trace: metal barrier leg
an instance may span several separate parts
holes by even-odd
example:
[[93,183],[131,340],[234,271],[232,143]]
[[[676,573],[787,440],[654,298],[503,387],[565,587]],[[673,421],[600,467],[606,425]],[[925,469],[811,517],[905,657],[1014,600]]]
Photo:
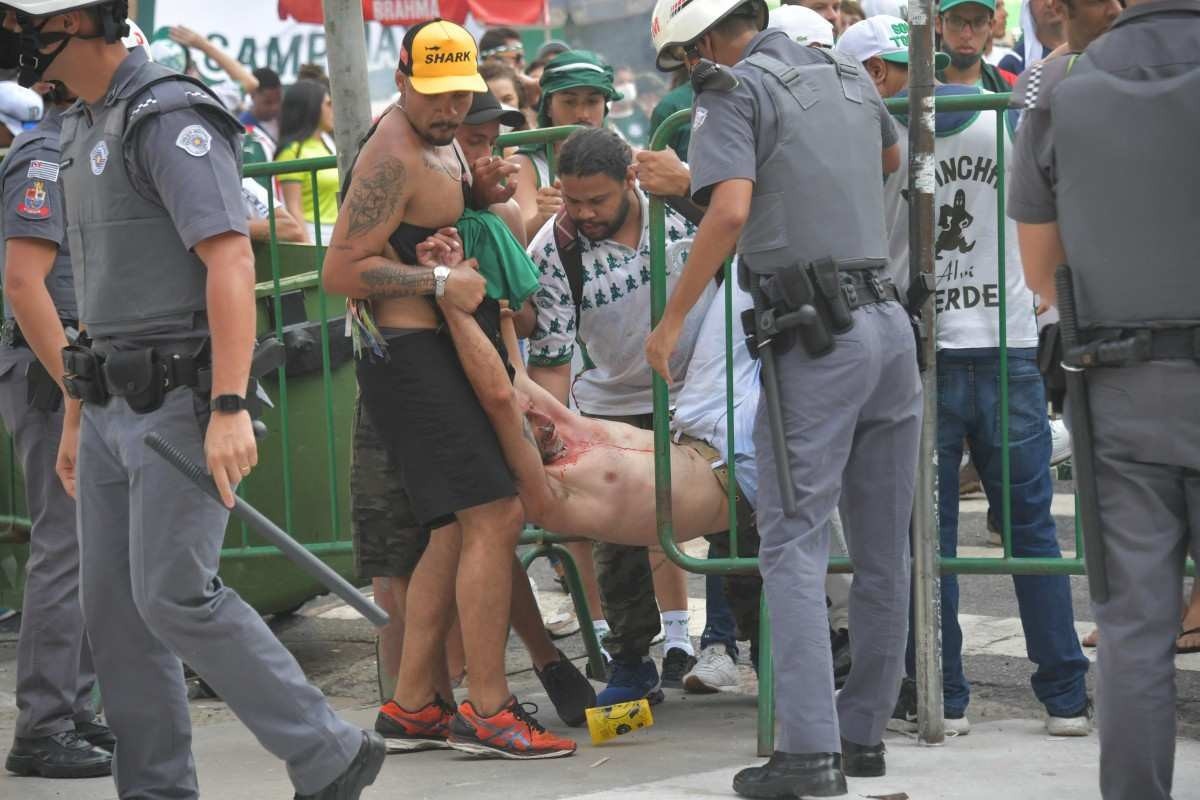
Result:
[[775,733],[775,696],[773,658],[771,643],[771,628],[769,619],[765,591],[761,594],[760,611],[758,674],[758,727],[757,752],[760,757],[769,757],[774,753]]
[[607,674],[599,641],[596,635],[583,587],[574,559],[566,548],[556,544],[540,544],[523,554],[520,560],[526,571],[536,558],[554,555],[561,559],[568,590],[571,595],[592,674],[602,676]]

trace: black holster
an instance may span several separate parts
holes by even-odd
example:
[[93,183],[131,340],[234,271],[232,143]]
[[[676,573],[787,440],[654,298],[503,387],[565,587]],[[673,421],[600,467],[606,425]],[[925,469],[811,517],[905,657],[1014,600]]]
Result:
[[36,360],[29,364],[26,371],[27,393],[27,403],[30,408],[44,412],[57,412],[62,406],[62,390],[40,361]]
[[82,335],[76,343],[64,348],[62,352],[64,368],[64,386],[68,395],[72,398],[91,405],[103,406],[108,403],[110,396],[102,370],[104,358],[90,348],[90,342]]
[[1054,411],[1061,414],[1064,409],[1067,379],[1062,363],[1064,358],[1061,333],[1059,323],[1050,323],[1039,332],[1038,355],[1038,366],[1042,375],[1047,397]]
[[923,308],[928,300],[935,292],[936,281],[933,275],[922,272],[917,275],[910,285],[902,304],[909,316],[915,342],[917,363],[920,372],[924,372],[928,366],[924,347],[925,327],[922,320],[922,314]]
[[756,308],[743,314],[743,324],[747,334],[752,356],[756,356],[759,348],[770,345],[777,356],[786,353],[799,341],[810,356],[815,358],[828,354],[834,346],[833,335],[826,320],[817,308],[818,294],[806,270],[797,265],[766,276],[756,276],[749,282]]

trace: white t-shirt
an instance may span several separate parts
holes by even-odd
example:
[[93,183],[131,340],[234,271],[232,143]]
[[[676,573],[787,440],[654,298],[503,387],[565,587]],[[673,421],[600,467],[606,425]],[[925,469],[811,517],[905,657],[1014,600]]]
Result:
[[[719,452],[723,463],[728,451],[727,385],[726,374],[725,302],[723,288],[710,305],[700,328],[686,379],[677,396],[672,428],[675,433],[703,440]],[[757,478],[754,454],[753,431],[760,393],[760,362],[751,358],[741,332],[740,319],[742,311],[753,306],[749,294],[735,284],[733,288],[733,375],[735,476],[743,494],[753,507],[757,503]]]
[[[1000,344],[999,332],[998,229],[997,223],[999,172],[996,156],[996,124],[994,112],[944,112],[937,115],[935,146],[935,264],[938,349],[997,348]],[[1014,220],[1004,219],[1007,346],[1024,348],[1038,345],[1033,298],[1024,281]],[[885,212],[889,229],[889,273],[902,289],[908,286],[908,170],[907,133],[898,137],[902,149],[901,168],[885,180]],[[988,92],[971,86],[938,86],[939,96]],[[1005,164],[1011,164],[1011,129],[1004,139]]]
[[[648,200],[641,194],[642,236],[637,250],[611,240],[593,241],[580,234],[583,280],[579,321],[555,239],[553,218],[546,223],[529,246],[529,254],[540,272],[540,287],[534,298],[537,309],[537,323],[530,340],[529,365],[549,367],[572,362],[577,339],[585,347],[587,363],[572,387],[575,403],[583,413],[599,416],[623,416],[649,413],[652,409],[651,371],[644,354],[645,339],[649,336],[651,299]],[[672,290],[681,276],[696,229],[671,207],[666,208],[666,257],[668,292]],[[686,319],[677,349],[669,364],[677,384],[685,378],[699,328],[716,290],[711,283]]]
[[268,191],[253,178],[242,178],[242,198],[248,219],[256,220],[267,219],[269,214],[269,200]]

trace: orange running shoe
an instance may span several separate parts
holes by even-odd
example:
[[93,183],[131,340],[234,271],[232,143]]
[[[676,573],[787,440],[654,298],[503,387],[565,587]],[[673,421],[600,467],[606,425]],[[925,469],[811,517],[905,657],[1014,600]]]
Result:
[[435,694],[434,700],[418,711],[407,711],[391,700],[381,707],[375,723],[375,731],[384,737],[389,753],[410,752],[435,749],[449,749],[448,739],[450,723],[456,713],[454,707]]
[[557,758],[574,754],[577,745],[574,741],[551,734],[537,722],[533,715],[539,709],[532,703],[521,704],[513,696],[507,705],[490,718],[479,715],[470,701],[462,702],[450,726],[449,746],[453,748],[473,755],[521,760]]

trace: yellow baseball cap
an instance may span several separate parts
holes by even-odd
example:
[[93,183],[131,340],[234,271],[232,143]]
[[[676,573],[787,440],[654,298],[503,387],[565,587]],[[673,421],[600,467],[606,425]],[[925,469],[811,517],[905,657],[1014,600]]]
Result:
[[487,84],[479,74],[476,43],[470,33],[462,27],[447,20],[433,19],[411,27],[405,34],[400,53],[399,70],[409,77],[413,89],[422,94],[439,94],[463,91],[482,93],[488,90]]

